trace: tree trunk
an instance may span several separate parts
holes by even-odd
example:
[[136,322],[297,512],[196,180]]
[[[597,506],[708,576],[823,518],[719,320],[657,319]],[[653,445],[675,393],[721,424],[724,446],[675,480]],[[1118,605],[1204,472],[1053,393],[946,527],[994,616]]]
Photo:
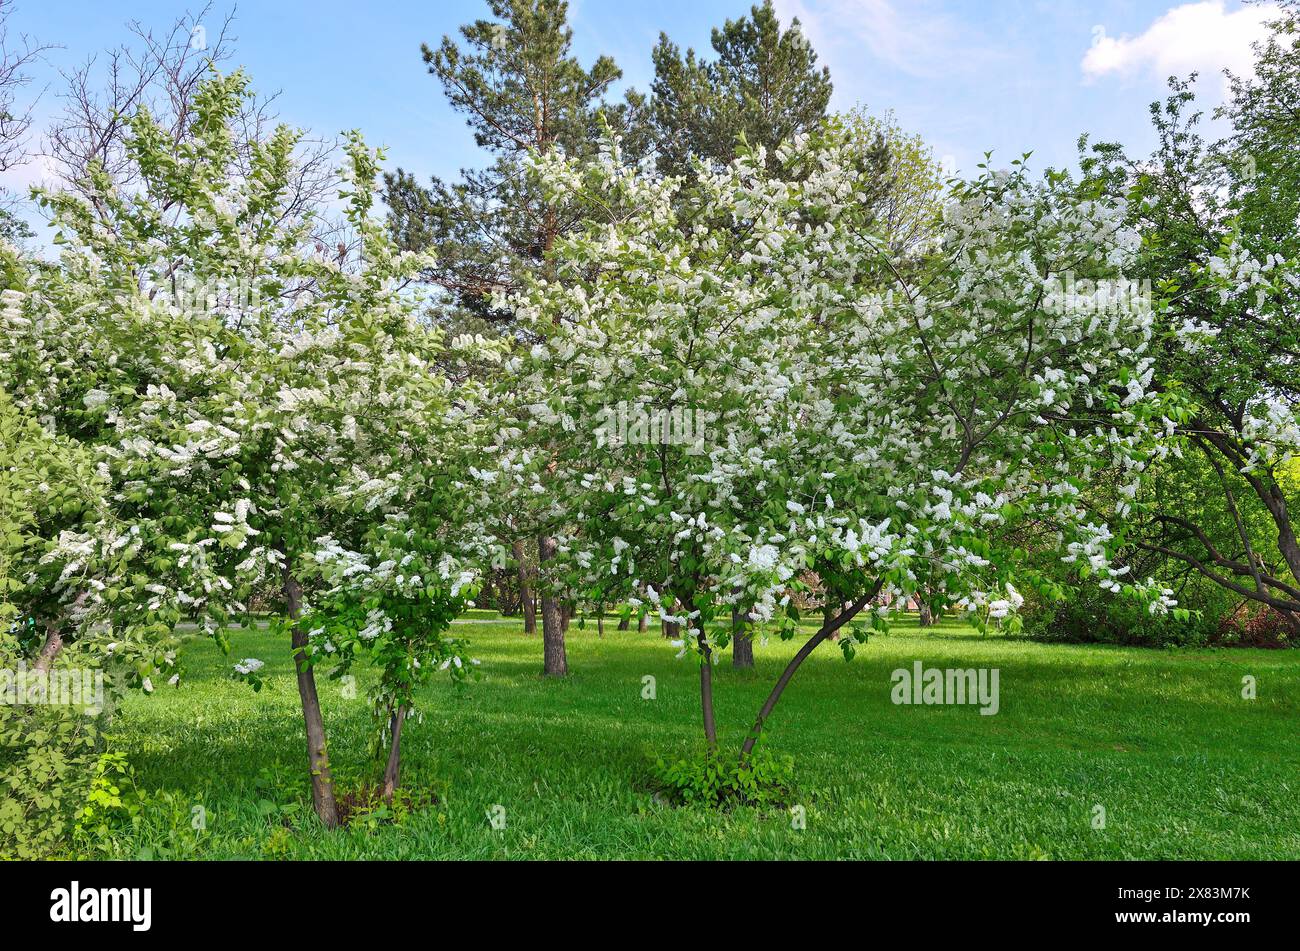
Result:
[[732,666],[736,669],[753,669],[754,663],[752,633],[743,622],[743,618],[738,608],[733,605],[732,612]]
[[33,670],[37,673],[48,673],[64,646],[63,628],[81,608],[89,595],[89,591],[82,591],[62,615],[51,619],[45,624],[46,636],[41,649],[34,663]]
[[598,606],[597,615],[597,629],[598,637],[603,639],[604,633],[603,621],[604,617],[604,604]]
[[919,626],[924,627],[932,626],[935,622],[930,604],[923,600],[918,603],[919,613]]
[[711,753],[717,751],[717,740],[716,725],[713,704],[712,673],[712,651],[702,637],[701,690],[702,713],[705,734],[708,748]]
[[[568,672],[561,604],[545,586],[541,598],[544,656],[543,674],[547,676],[566,676]],[[539,563],[543,564],[554,557],[556,548],[555,539],[548,536],[543,536],[538,539],[539,553]]]
[[536,607],[528,569],[526,562],[525,544],[523,540],[516,540],[512,546],[513,555],[518,567],[521,607],[524,618],[524,629],[526,634],[536,634]]
[[63,640],[58,621],[52,620],[46,624],[46,636],[41,649],[34,663],[33,671],[42,674],[48,673],[63,646]]
[[[666,621],[661,619],[661,635],[667,639],[678,639],[681,635],[680,623],[673,621]],[[671,603],[670,609],[673,613],[677,613],[680,604],[674,599]]]
[[[835,596],[828,591],[825,596],[825,602],[822,609],[823,619],[823,626],[829,625],[835,619],[837,608],[843,607],[834,600]],[[831,640],[839,640],[838,629],[831,636]]]
[[630,612],[621,616],[617,628],[620,631],[628,631],[630,628]]
[[794,674],[815,648],[861,611],[878,594],[883,582],[877,582],[871,591],[864,595],[826,624],[801,648],[786,667],[763,705],[749,734],[744,741],[739,759],[743,764],[748,758],[767,720]]
[[327,749],[326,735],[313,670],[307,662],[305,651],[309,641],[307,632],[298,621],[301,610],[301,587],[286,565],[283,576],[283,591],[289,616],[295,622],[290,633],[297,676],[297,681],[307,738],[313,802],[317,815],[328,829],[340,825]]
[[382,797],[385,802],[391,803],[394,793],[400,782],[400,746],[402,730],[406,713],[404,706],[400,706],[392,714],[390,720],[391,745],[383,780]]
[[647,623],[648,613],[643,610],[640,614],[638,620],[638,631],[643,633],[647,631]]

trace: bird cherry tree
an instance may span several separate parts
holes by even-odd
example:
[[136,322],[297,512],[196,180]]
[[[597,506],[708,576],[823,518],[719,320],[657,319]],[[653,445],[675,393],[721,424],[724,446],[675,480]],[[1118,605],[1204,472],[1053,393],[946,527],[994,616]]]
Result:
[[[742,742],[742,767],[790,679],[815,648],[836,633],[847,656],[863,636],[854,619],[880,624],[917,588],[981,624],[1011,616],[1022,600],[1017,586],[1034,583],[1008,530],[1027,523],[1051,525],[1061,556],[1112,589],[1147,598],[1160,611],[1170,603],[1160,589],[1129,583],[1107,557],[1113,530],[1091,520],[1077,498],[1095,471],[1111,465],[1130,483],[1158,446],[1166,408],[1148,393],[1151,306],[1122,276],[1138,242],[1116,206],[1079,199],[1064,175],[1033,181],[1020,163],[955,188],[938,225],[940,237],[922,256],[903,258],[871,227],[869,143],[835,122],[782,146],[771,174],[761,150],[743,155],[726,168],[698,168],[695,184],[651,176],[623,162],[613,140],[595,163],[580,165],[552,155],[536,161],[537,173],[552,193],[600,207],[603,221],[555,246],[557,282],[536,281],[513,305],[540,342],[508,362],[520,431],[534,434],[533,450],[503,448],[499,471],[523,498],[539,492],[541,471],[573,530],[557,540],[571,576],[608,589],[611,576],[683,630],[682,650],[699,658],[703,729],[710,752],[718,747],[712,667],[730,633],[719,622],[736,605],[789,638],[797,635],[799,611],[791,594],[812,571],[834,592],[833,609],[785,668]],[[635,432],[611,422],[627,411],[661,423]],[[694,420],[690,440],[663,437],[682,413]],[[1108,293],[1078,291],[1083,278],[1101,283]]]
[[[372,212],[379,157],[354,133],[348,141],[342,200],[353,253],[335,255],[309,239],[313,216],[286,214],[297,134],[284,127],[253,147],[245,165],[238,163],[231,126],[247,88],[247,79],[238,73],[208,79],[196,96],[193,139],[175,145],[144,110],[132,119],[127,148],[137,185],[122,190],[100,169],[88,191],[45,194],[64,251],[57,265],[36,264],[22,297],[6,310],[6,385],[21,410],[90,447],[112,488],[111,514],[87,531],[68,534],[50,557],[67,565],[96,564],[69,595],[85,603],[83,631],[99,630],[115,651],[135,651],[145,689],[178,621],[192,617],[217,638],[231,620],[251,621],[249,598],[255,591],[278,591],[284,609],[271,630],[288,637],[295,658],[315,809],[327,826],[338,822],[326,733],[314,673],[330,635],[378,661],[381,697],[410,702],[399,684],[428,657],[459,656],[441,642],[450,616],[463,601],[469,582],[457,557],[459,541],[474,545],[467,501],[480,483],[460,477],[477,441],[482,405],[472,383],[454,379],[456,366],[484,342],[448,343],[420,318],[420,301],[408,284],[428,261],[396,250]],[[344,642],[344,618],[314,639],[304,619],[317,592],[334,606],[358,606],[393,638],[373,637],[371,623]],[[261,660],[248,658],[236,670],[254,675]]]

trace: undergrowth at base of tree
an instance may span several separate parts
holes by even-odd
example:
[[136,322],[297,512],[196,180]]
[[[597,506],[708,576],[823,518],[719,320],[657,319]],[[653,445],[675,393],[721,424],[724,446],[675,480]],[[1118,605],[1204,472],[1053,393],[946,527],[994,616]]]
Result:
[[381,788],[377,786],[362,786],[341,792],[336,798],[341,825],[373,829],[386,825],[401,825],[412,815],[437,803],[439,798],[432,789],[399,787],[395,791],[391,802],[384,802]]
[[711,753],[699,758],[685,758],[670,762],[659,759],[652,768],[652,788],[666,801],[677,806],[705,806],[715,808],[746,806],[784,808],[793,802],[794,759],[790,756],[778,757],[762,749],[756,749],[743,765],[731,754]]

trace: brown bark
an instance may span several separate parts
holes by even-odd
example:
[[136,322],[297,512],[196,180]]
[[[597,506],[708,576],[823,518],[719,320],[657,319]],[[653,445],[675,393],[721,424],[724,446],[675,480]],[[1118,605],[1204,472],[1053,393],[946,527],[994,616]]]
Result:
[[630,628],[630,612],[621,616],[617,628],[620,631],[628,631]]
[[64,646],[63,627],[82,607],[88,596],[88,592],[82,591],[75,599],[65,612],[59,616],[48,620],[45,626],[46,635],[41,649],[34,663],[33,670],[37,673],[48,673]]
[[737,607],[733,606],[732,611],[732,666],[736,669],[753,669],[754,663],[752,633],[744,623],[744,619]]
[[746,761],[759,737],[767,719],[772,712],[794,674],[815,648],[837,631],[861,611],[879,592],[883,582],[878,581],[869,593],[865,594],[827,623],[801,648],[785,668],[762,707],[750,732],[743,744],[740,756],[741,763]]
[[[835,618],[837,609],[843,605],[837,604],[834,595],[829,591],[825,594],[825,598],[822,610],[823,618],[823,625],[829,625]],[[830,636],[832,640],[838,640],[838,630]]]
[[[544,586],[541,598],[544,660],[543,673],[547,676],[566,676],[568,672],[561,604]],[[539,552],[539,563],[543,564],[554,557],[556,548],[556,539],[542,535],[538,540]]]
[[525,544],[523,540],[515,540],[512,545],[512,552],[518,568],[521,608],[524,618],[524,629],[526,634],[536,634],[536,606],[529,572],[526,562]]
[[306,732],[313,801],[316,813],[326,828],[338,827],[339,819],[328,755],[325,729],[313,669],[307,662],[305,651],[309,641],[307,632],[298,620],[301,612],[301,585],[286,566],[283,576],[283,592],[289,617],[295,621],[291,631],[291,640],[297,676],[297,683]]
[[644,632],[647,630],[647,620],[648,616],[647,612],[643,610],[640,614],[638,620],[638,632]]
[[713,701],[712,668],[712,650],[702,632],[700,636],[701,654],[701,699],[703,722],[707,744],[710,752],[717,751],[717,735]]
[[384,801],[391,803],[394,793],[400,782],[400,747],[401,737],[406,711],[403,706],[399,706],[393,713],[390,718],[391,745],[383,779],[382,796]]
[[935,621],[931,607],[927,601],[922,600],[918,602],[919,614],[919,626],[924,627],[934,626]]
[[46,636],[41,649],[33,665],[33,671],[37,673],[48,673],[63,646],[63,638],[57,621],[52,620],[46,624]]

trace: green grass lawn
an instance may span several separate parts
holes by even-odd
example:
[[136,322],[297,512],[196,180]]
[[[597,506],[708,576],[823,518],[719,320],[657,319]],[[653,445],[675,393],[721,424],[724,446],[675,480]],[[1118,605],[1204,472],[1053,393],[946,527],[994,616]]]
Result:
[[[889,636],[876,636],[850,664],[826,644],[803,666],[770,722],[769,749],[797,758],[796,801],[806,808],[806,829],[795,829],[786,811],[740,808],[727,812],[665,806],[645,787],[649,761],[701,751],[697,670],[652,631],[646,634],[570,629],[568,680],[540,678],[541,639],[523,635],[520,623],[484,623],[482,615],[455,630],[470,638],[484,677],[461,692],[439,682],[423,698],[423,719],[406,727],[403,781],[436,790],[439,802],[395,825],[324,832],[310,815],[301,724],[287,647],[262,631],[237,632],[229,659],[204,639],[186,644],[184,684],[130,700],[118,735],[144,789],[174,791],[171,811],[154,807],[120,848],[124,855],[322,858],[1079,858],[1300,859],[1300,651],[1156,651],[1108,647],[1048,645],[974,634],[953,624],[923,632],[908,622]],[[1000,668],[1000,713],[982,717],[977,707],[893,705],[890,672],[920,659],[928,666]],[[756,645],[757,670],[735,673],[728,658],[717,669],[716,701],[723,744],[735,749],[795,643]],[[335,766],[343,786],[372,778],[365,748],[371,721],[364,689],[351,701],[322,676],[321,689]],[[265,659],[268,685],[260,694],[226,677],[232,662],[246,655]],[[191,832],[187,812],[195,804],[206,809],[206,831]],[[1248,673],[1258,681],[1258,700],[1242,700],[1241,681]],[[641,700],[642,677],[657,679],[657,700]],[[507,827],[493,830],[487,813],[502,805]],[[1094,806],[1106,808],[1106,828],[1093,829]]]

